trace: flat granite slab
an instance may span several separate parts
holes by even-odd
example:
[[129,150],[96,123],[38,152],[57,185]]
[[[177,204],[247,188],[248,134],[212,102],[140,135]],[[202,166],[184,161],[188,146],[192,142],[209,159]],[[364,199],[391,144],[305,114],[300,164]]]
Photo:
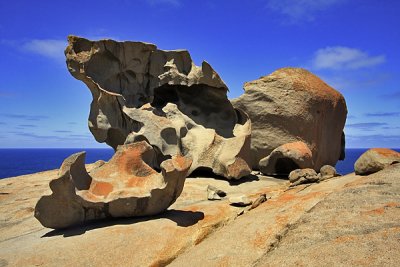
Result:
[[[98,222],[65,230],[55,230],[44,228],[33,216],[33,208],[42,194],[51,194],[47,183],[57,175],[57,170],[0,180],[0,266],[166,266],[268,266],[375,265],[396,266],[400,261],[400,163],[368,176],[348,175],[327,180],[317,184],[303,185],[288,189],[288,181],[270,177],[254,175],[242,181],[229,182],[218,178],[193,177],[186,180],[184,189],[177,201],[168,211],[158,216]],[[270,199],[257,207],[240,215],[246,208],[230,206],[227,199],[212,201],[207,200],[207,185],[212,185],[227,192],[228,196],[243,194],[254,200],[264,192]]]

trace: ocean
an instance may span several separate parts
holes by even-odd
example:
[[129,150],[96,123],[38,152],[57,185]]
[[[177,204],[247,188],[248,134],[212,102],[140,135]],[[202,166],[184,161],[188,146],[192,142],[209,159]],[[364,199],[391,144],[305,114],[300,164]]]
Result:
[[[70,155],[82,151],[86,150],[86,163],[92,163],[98,160],[104,160],[106,161],[110,159],[114,153],[112,149],[103,149],[0,149],[0,178],[12,177],[22,175],[34,173],[42,171],[50,170],[59,168],[64,159]],[[347,174],[354,171],[354,164],[358,157],[368,149],[346,149],[346,157],[344,161],[338,161],[336,168],[338,173],[343,174]],[[399,152],[400,152],[400,149],[393,149]]]

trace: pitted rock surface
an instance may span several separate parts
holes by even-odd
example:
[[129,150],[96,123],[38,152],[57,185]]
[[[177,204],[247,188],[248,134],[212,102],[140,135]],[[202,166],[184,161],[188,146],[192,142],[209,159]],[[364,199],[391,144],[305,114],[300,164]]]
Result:
[[60,168],[59,177],[50,182],[51,195],[41,197],[35,208],[35,216],[43,226],[55,229],[65,228],[91,221],[108,218],[131,217],[159,214],[173,204],[182,191],[184,183],[191,161],[181,156],[175,156],[160,163],[161,173],[152,168],[155,157],[153,148],[143,141],[131,145],[120,146],[110,161],[95,169],[89,175],[85,168],[85,153],[83,152],[72,155],[65,160]]
[[193,63],[188,50],[162,51],[152,44],[137,42],[118,42],[111,40],[92,41],[71,35],[65,52],[69,71],[75,78],[85,83],[94,97],[90,107],[89,128],[97,141],[106,143],[115,149],[121,145],[145,140],[155,148],[159,162],[168,156],[180,154],[193,159],[189,173],[198,168],[209,168],[216,174],[221,175],[229,179],[238,179],[249,174],[251,170],[246,161],[249,157],[251,124],[247,114],[234,108],[227,98],[227,87],[219,76],[205,60],[200,67]]

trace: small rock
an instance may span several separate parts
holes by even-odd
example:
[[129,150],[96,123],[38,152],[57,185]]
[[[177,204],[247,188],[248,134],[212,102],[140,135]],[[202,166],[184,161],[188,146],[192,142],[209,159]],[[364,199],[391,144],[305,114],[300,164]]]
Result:
[[237,217],[238,217],[244,214],[245,212],[245,210],[243,209],[237,213]]
[[231,205],[238,206],[247,206],[252,204],[252,202],[248,197],[244,195],[239,195],[241,196],[234,196],[229,198],[229,201]]
[[223,196],[224,197],[226,196],[226,192],[215,187],[210,185],[208,185],[207,190],[207,199],[210,200],[221,200]]
[[220,200],[222,199],[216,192],[212,191],[208,191],[207,194],[207,199],[210,200]]
[[333,166],[327,165],[325,165],[321,167],[320,172],[320,181],[321,181],[332,178],[336,176],[337,176],[337,174],[336,170]]
[[315,170],[308,168],[304,169],[297,169],[291,172],[290,171],[289,177],[290,183],[291,181],[291,186],[296,186],[300,184],[316,182],[319,181],[319,177]]
[[361,155],[357,160],[354,165],[355,173],[359,175],[366,175],[374,173],[381,170],[390,165],[397,162],[400,162],[400,153],[390,149],[384,148],[374,148],[370,149]]
[[251,209],[253,209],[257,207],[261,204],[267,200],[266,195],[267,194],[261,194],[252,204],[250,208]]

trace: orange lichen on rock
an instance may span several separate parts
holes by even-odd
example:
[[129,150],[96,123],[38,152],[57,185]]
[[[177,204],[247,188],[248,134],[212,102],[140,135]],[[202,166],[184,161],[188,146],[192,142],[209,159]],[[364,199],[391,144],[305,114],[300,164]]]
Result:
[[101,182],[95,181],[91,184],[89,191],[95,195],[107,197],[109,193],[113,190],[113,185],[109,183],[105,182]]
[[375,152],[376,152],[382,156],[387,157],[400,157],[400,153],[396,151],[386,148],[372,148],[371,150]]
[[[85,83],[92,93],[93,101],[90,106],[89,127],[98,142],[106,143],[116,151],[119,145],[134,143],[144,140],[152,146],[159,160],[167,156],[183,155],[191,159],[192,163],[189,173],[199,168],[209,168],[216,174],[231,179],[238,179],[249,174],[250,169],[242,152],[250,149],[251,122],[247,115],[233,107],[227,96],[228,87],[208,63],[204,61],[199,67],[194,64],[188,51],[184,50],[166,51],[158,49],[156,45],[140,42],[105,40],[93,41],[75,36],[69,36],[65,52],[68,69],[73,77]],[[128,174],[134,170],[136,176],[147,176],[152,172],[151,168],[143,167],[141,160],[136,160],[138,152],[131,151],[132,155],[124,155],[123,159],[130,162],[130,165],[122,163]],[[243,163],[235,166],[243,169],[228,173],[227,166],[237,158],[241,156]],[[119,170],[120,175],[124,172]]]
[[311,151],[309,147],[304,142],[298,141],[297,142],[287,143],[280,146],[273,150],[270,155],[264,158],[259,161],[259,167],[261,171],[265,174],[270,175],[283,175],[288,174],[292,171],[296,169],[301,169],[310,168],[314,167],[313,156]]
[[192,161],[183,157],[173,157],[162,162],[160,168],[165,171],[158,173],[149,164],[154,161],[155,154],[152,147],[144,141],[127,145],[120,146],[109,162],[91,171],[89,176],[84,165],[84,153],[78,153],[71,156],[64,161],[60,177],[50,182],[50,186],[53,192],[51,196],[43,196],[38,202],[35,209],[35,217],[46,227],[57,229],[83,223],[88,221],[110,217],[126,217],[152,215],[159,213],[165,210],[173,203],[182,191],[185,179]]
[[363,153],[357,160],[354,165],[354,169],[356,174],[363,175],[367,175],[381,170],[392,164],[396,163],[400,163],[400,153],[396,151],[390,149],[384,148],[372,148]]
[[351,235],[343,235],[345,236],[340,236],[335,239],[334,242],[337,243],[347,243],[347,242],[356,240],[356,237]]
[[379,207],[381,208],[378,208],[367,211],[361,212],[365,215],[381,215],[385,212],[385,208],[383,207]]
[[236,158],[233,164],[228,165],[227,170],[228,176],[233,178],[242,177],[246,175],[251,172],[251,170],[246,162],[241,158]]
[[328,85],[315,75],[305,69],[297,68],[281,68],[268,75],[244,84],[245,93],[232,101],[234,107],[241,109],[248,114],[252,122],[251,147],[252,151],[251,167],[260,169],[266,175],[272,174],[269,169],[263,168],[261,161],[282,145],[299,141],[305,143],[312,153],[312,166],[306,166],[317,171],[324,165],[334,166],[338,160],[344,158],[344,136],[343,131],[347,114],[346,102],[342,94]]

